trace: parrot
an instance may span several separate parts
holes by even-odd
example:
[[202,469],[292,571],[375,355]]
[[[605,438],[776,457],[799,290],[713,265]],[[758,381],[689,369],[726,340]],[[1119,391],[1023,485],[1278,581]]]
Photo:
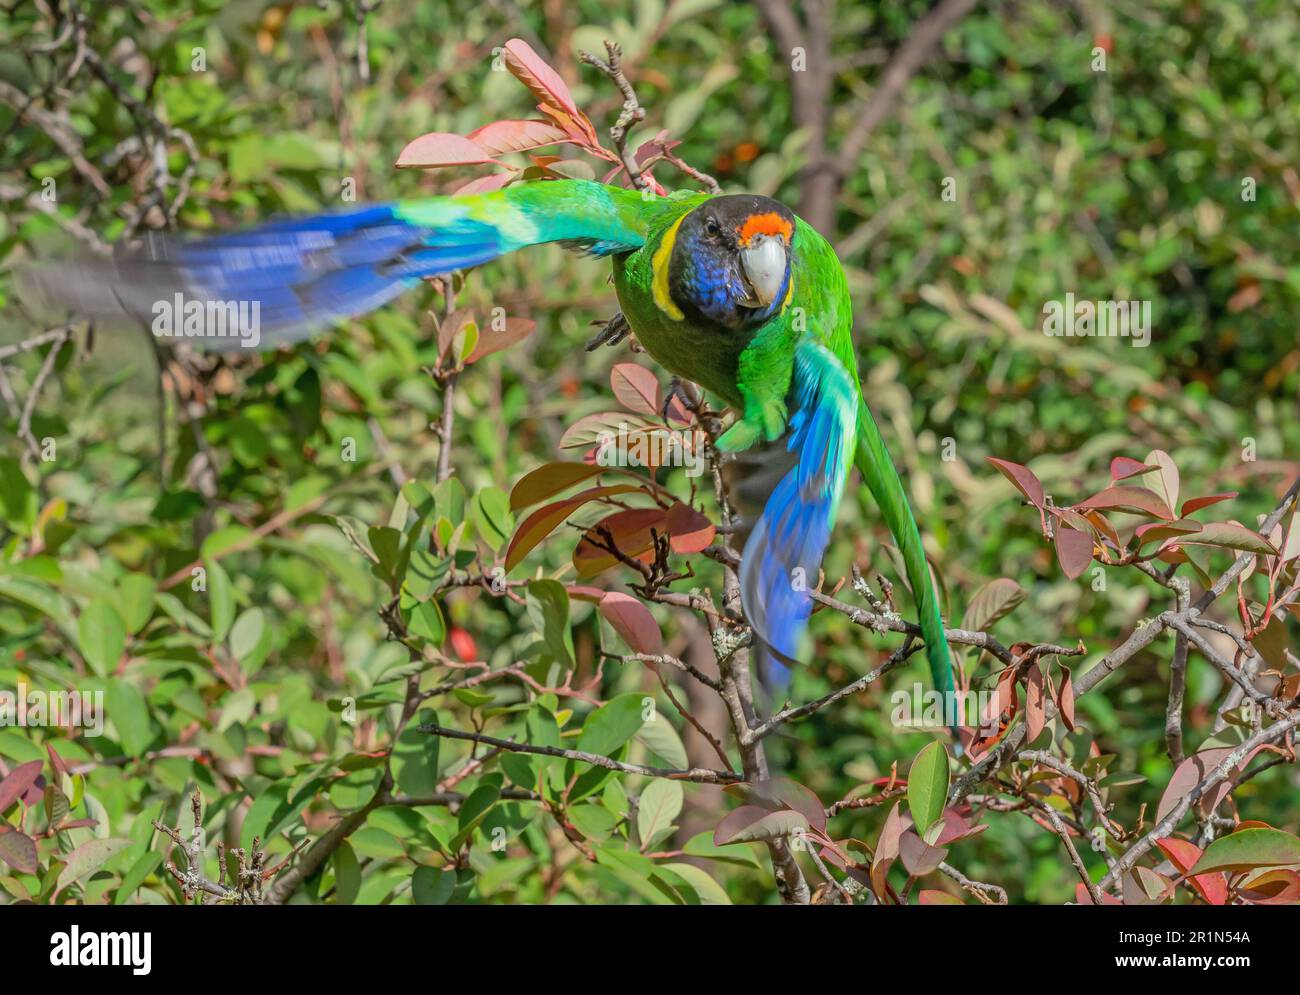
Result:
[[[615,293],[627,326],[647,353],[675,377],[698,384],[735,411],[735,419],[715,441],[721,454],[740,454],[766,445],[782,454],[782,471],[745,539],[739,569],[741,607],[758,645],[787,667],[796,662],[814,603],[811,596],[851,468],[856,465],[901,553],[934,686],[944,696],[946,723],[956,731],[951,653],[917,523],[884,440],[862,394],[852,334],[851,300],[843,267],[828,240],[777,200],[758,195],[679,192],[660,196],[591,180],[560,179],[519,183],[486,193],[404,200],[274,221],[252,230],[187,239],[156,235],[109,260],[72,260],[37,268],[28,278],[39,293],[88,318],[128,315],[147,323],[159,300],[237,301],[256,304],[263,348],[296,342],[330,325],[377,309],[428,277],[474,267],[527,247],[551,242],[611,261]],[[231,348],[233,340],[208,341],[206,347]]]

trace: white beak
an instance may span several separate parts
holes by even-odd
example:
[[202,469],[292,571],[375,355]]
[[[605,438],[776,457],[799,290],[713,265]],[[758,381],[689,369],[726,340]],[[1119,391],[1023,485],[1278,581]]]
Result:
[[749,246],[741,250],[740,257],[745,276],[752,290],[754,299],[742,302],[746,306],[760,308],[769,306],[780,291],[786,276],[786,251],[783,239],[778,236],[759,233],[753,236]]

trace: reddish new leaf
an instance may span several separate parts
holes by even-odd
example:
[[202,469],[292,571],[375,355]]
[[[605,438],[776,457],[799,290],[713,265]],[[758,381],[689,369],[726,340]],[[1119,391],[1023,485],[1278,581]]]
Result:
[[873,891],[880,900],[884,901],[887,894],[886,882],[889,869],[900,854],[900,843],[901,837],[907,826],[900,814],[900,804],[896,802],[890,812],[881,831],[874,853],[870,874]]
[[512,511],[517,511],[562,492],[575,484],[603,472],[607,468],[583,463],[551,462],[531,471],[517,482],[510,495],[510,506]]
[[640,489],[630,485],[616,485],[590,488],[568,499],[545,506],[532,514],[518,526],[507,550],[505,565],[507,572],[511,570],[522,560],[524,556],[541,542],[572,513],[588,502],[596,499]]
[[599,602],[599,611],[635,653],[658,655],[663,654],[663,642],[661,630],[648,608],[634,597],[620,592],[606,592]]
[[1057,528],[1055,534],[1055,546],[1059,563],[1068,578],[1072,580],[1081,575],[1092,561],[1094,544],[1092,536],[1063,525]]
[[1191,498],[1184,502],[1180,510],[1181,516],[1185,517],[1193,512],[1218,503],[1232,499],[1238,496],[1238,492],[1225,492],[1206,496]]
[[918,904],[924,906],[947,905],[955,905],[960,906],[964,904],[962,900],[944,891],[933,889],[922,889],[918,896]]
[[[1201,849],[1191,842],[1174,837],[1169,837],[1155,841],[1177,869],[1185,875],[1195,865],[1202,853]],[[1228,897],[1228,889],[1225,875],[1219,872],[1187,878],[1187,883],[1195,889],[1208,904],[1215,905],[1225,905]]]
[[572,142],[572,138],[564,131],[547,122],[538,120],[504,120],[491,123],[475,130],[466,137],[490,155],[494,156],[514,152],[522,152],[559,143]]
[[1150,515],[1171,522],[1175,517],[1165,501],[1154,492],[1146,488],[1126,485],[1113,485],[1075,506],[1079,510],[1095,508],[1110,509],[1132,513]]
[[1071,673],[1068,668],[1062,667],[1062,680],[1057,696],[1057,707],[1064,723],[1069,731],[1075,731],[1075,696]]
[[21,873],[34,874],[38,872],[37,852],[35,842],[25,834],[4,824],[0,824],[0,860]]
[[1043,671],[1036,665],[1031,665],[1026,680],[1026,743],[1033,743],[1041,733],[1045,725],[1046,681]]
[[1159,469],[1156,465],[1149,464],[1127,457],[1115,457],[1110,464],[1110,472],[1113,481],[1117,481]]
[[742,806],[727,815],[716,828],[714,834],[714,845],[772,840],[806,832],[808,826],[806,819],[800,814],[789,809],[774,811],[755,806]]
[[574,550],[572,561],[579,577],[587,579],[618,564],[621,559],[602,547],[610,541],[626,557],[648,562],[653,554],[654,534],[666,535],[667,514],[662,508],[651,508],[623,510],[610,515],[588,529]]
[[1185,518],[1170,522],[1149,522],[1137,527],[1135,534],[1139,541],[1139,545],[1144,545],[1151,542],[1159,542],[1172,538],[1196,533],[1202,531],[1202,524],[1195,520]]
[[670,547],[679,554],[698,553],[712,544],[716,534],[716,527],[705,515],[687,504],[678,501],[669,510],[667,518],[667,526],[670,532]]
[[652,415],[659,415],[663,406],[660,385],[657,377],[650,371],[636,363],[625,362],[615,364],[610,377],[611,387],[618,401],[631,411],[641,414]]
[[582,144],[597,147],[599,142],[591,123],[577,106],[568,87],[560,76],[523,40],[515,38],[507,41],[504,47],[505,62],[509,71],[528,88],[539,102],[539,109]]
[[946,857],[948,852],[946,848],[927,844],[914,830],[908,830],[900,836],[899,847],[900,856],[905,867],[910,875],[917,877],[933,872]]
[[1266,555],[1277,555],[1278,551],[1268,540],[1254,531],[1234,522],[1207,523],[1197,532],[1180,540],[1179,545],[1194,544],[1212,546]]
[[474,349],[466,360],[466,365],[474,363],[488,355],[507,349],[528,337],[536,327],[536,322],[531,319],[514,317],[506,317],[500,321],[493,319],[479,329],[479,338]]
[[400,168],[433,168],[445,166],[488,163],[493,161],[486,151],[469,139],[457,134],[435,132],[418,137],[406,145],[399,155],[396,166]]
[[40,775],[43,761],[35,760],[20,765],[13,769],[0,783],[0,814],[6,810],[32,786]]
[[1013,462],[992,457],[986,457],[986,460],[1002,473],[1033,505],[1041,510],[1044,506],[1045,497],[1042,485],[1037,478],[1027,467]]
[[1289,905],[1300,904],[1300,874],[1293,870],[1285,869],[1276,869],[1263,872],[1243,885],[1240,892],[1241,897],[1255,905]]
[[491,174],[473,179],[452,191],[454,196],[463,196],[467,195],[492,192],[503,188],[515,179],[517,174],[513,172],[505,172]]

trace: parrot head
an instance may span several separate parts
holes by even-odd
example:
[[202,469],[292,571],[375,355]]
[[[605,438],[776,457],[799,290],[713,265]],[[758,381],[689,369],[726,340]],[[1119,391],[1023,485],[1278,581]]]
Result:
[[674,303],[687,315],[731,329],[747,329],[762,324],[783,307],[790,291],[791,243],[795,230],[793,213],[777,201],[756,195],[730,195],[711,199],[684,216],[677,230],[669,264],[668,284]]

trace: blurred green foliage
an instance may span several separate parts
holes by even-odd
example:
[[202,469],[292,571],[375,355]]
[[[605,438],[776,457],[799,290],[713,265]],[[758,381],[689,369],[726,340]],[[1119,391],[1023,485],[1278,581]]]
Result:
[[[30,459],[8,406],[0,462],[0,685],[107,691],[107,735],[81,739],[52,730],[0,729],[5,768],[57,753],[66,767],[24,825],[37,834],[59,818],[95,820],[41,839],[39,873],[0,868],[0,890],[11,898],[164,902],[178,898],[149,820],[185,825],[190,791],[203,792],[207,832],[233,846],[264,838],[274,861],[372,798],[390,745],[398,804],[380,805],[293,897],[312,902],[774,901],[770,868],[760,846],[713,847],[707,837],[727,807],[720,792],[478,749],[485,762],[459,777],[468,744],[417,733],[418,721],[579,748],[675,767],[718,762],[641,665],[604,661],[601,709],[541,690],[565,655],[584,680],[622,643],[591,605],[536,584],[512,599],[442,586],[453,572],[490,574],[512,526],[502,492],[555,452],[561,432],[580,416],[609,408],[608,367],[625,353],[582,351],[591,323],[614,312],[606,265],[545,248],[468,275],[457,300],[484,316],[495,306],[539,323],[527,342],[476,364],[457,379],[451,482],[434,489],[442,402],[431,288],[293,351],[170,366],[164,402],[149,336],[109,328],[62,350],[30,423],[35,440],[55,440],[54,460]],[[1295,219],[1300,200],[1300,13],[1292,3],[996,4],[963,20],[911,86],[844,186],[836,236],[854,293],[866,393],[898,461],[957,621],[981,583],[1005,575],[1024,586],[1028,600],[995,628],[1004,641],[1086,641],[1084,670],[1144,618],[1165,609],[1169,594],[1132,571],[1109,571],[1105,590],[1063,577],[1030,511],[983,457],[1030,463],[1047,487],[1074,500],[1104,485],[1110,457],[1168,449],[1194,491],[1241,490],[1230,512],[1251,525],[1295,472],[1300,436],[1300,276]],[[196,158],[174,137],[165,142],[171,178],[193,171],[175,226],[195,231],[339,205],[344,190],[372,200],[447,191],[465,180],[391,168],[410,138],[532,113],[528,97],[493,56],[508,36],[525,37],[560,70],[598,126],[615,117],[621,98],[573,55],[617,37],[648,115],[637,136],[669,128],[683,156],[725,184],[798,202],[802,136],[790,130],[789,53],[776,51],[755,8],[710,0],[553,4],[386,3],[367,18],[369,83],[359,79],[351,6],[148,0],[95,7],[86,38],[114,85],[193,138]],[[72,44],[39,53],[52,28],[34,4],[20,3],[0,28],[0,82],[66,109],[66,126],[109,186],[104,197],[49,132],[1,100],[0,344],[43,331],[15,300],[14,267],[70,249],[69,219],[111,242],[129,229],[157,174],[138,142],[142,120],[85,63],[67,80]],[[931,736],[892,727],[887,692],[920,679],[910,668],[769,740],[775,765],[829,804],[913,758]],[[1131,825],[1171,776],[1162,738],[1170,645],[1161,640],[1079,704],[1080,721],[1140,784],[1112,789],[1116,818]],[[993,814],[985,835],[957,844],[952,859],[969,877],[1001,883],[1017,902],[1070,900],[1076,883],[1056,837],[1019,814]],[[841,4],[835,15],[833,137],[848,126],[926,4]],[[787,693],[804,702],[867,672],[896,644],[822,612],[813,621],[817,651]],[[1038,331],[1044,302],[1078,298],[1152,301],[1153,341],[1048,338]],[[894,575],[867,495],[845,502],[825,576],[842,578],[854,562]],[[390,744],[410,675],[426,691],[466,675],[468,661],[529,662],[534,686],[505,680],[431,699]],[[1240,789],[1241,814],[1295,830],[1294,771],[1280,766]],[[1195,655],[1189,670],[1188,745],[1208,736],[1223,684]],[[413,646],[443,662],[420,670],[378,616],[400,586]],[[839,837],[875,838],[887,809],[848,809],[834,823]],[[511,577],[561,569],[573,547],[561,531]],[[557,792],[578,775],[564,830],[519,791]],[[42,349],[4,361],[18,399],[37,378]],[[678,613],[654,607],[672,653],[700,637]],[[717,566],[697,557],[698,583],[717,585]],[[410,803],[454,789],[457,805]],[[642,722],[641,699],[653,698],[658,725]],[[57,202],[33,202],[52,178]]]

